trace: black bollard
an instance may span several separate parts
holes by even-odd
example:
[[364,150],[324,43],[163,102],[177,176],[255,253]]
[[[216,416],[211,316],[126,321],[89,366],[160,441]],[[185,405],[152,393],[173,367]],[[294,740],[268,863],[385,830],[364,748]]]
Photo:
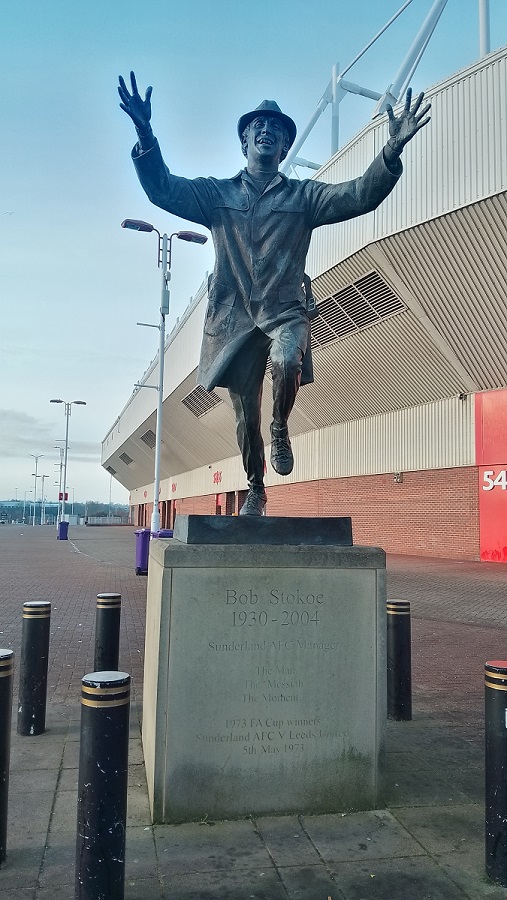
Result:
[[403,600],[389,600],[387,604],[387,706],[388,718],[398,721],[407,721],[412,719],[411,653],[411,633],[410,602]]
[[124,672],[103,671],[89,674],[82,679],[80,756],[79,761],[75,893],[75,900],[123,900],[125,872],[125,833],[127,804],[130,676]]
[[121,593],[102,593],[97,595],[95,639],[94,671],[114,671],[118,670],[119,656],[120,621],[121,609]]
[[11,720],[14,662],[14,655],[12,650],[6,649],[0,649],[0,864],[6,860],[8,799],[10,756]]
[[44,733],[45,729],[47,686],[47,677],[49,650],[51,603],[44,601],[27,601],[23,605],[22,639],[21,643],[17,732],[21,735],[38,735]]
[[507,703],[507,661],[496,660],[485,663],[485,827],[486,871],[488,876],[500,885],[507,887]]

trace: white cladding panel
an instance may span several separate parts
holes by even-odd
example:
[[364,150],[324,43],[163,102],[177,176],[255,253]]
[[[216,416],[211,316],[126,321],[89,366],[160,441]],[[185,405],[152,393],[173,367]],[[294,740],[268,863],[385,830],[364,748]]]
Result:
[[[486,57],[470,68],[427,91],[426,98],[432,102],[431,121],[404,150],[403,157],[404,173],[393,192],[375,212],[351,221],[321,228],[314,233],[308,258],[307,271],[314,278],[369,243],[507,189],[507,131],[505,117],[507,102],[507,53],[505,48]],[[359,137],[345,147],[318,173],[317,178],[328,183],[340,182],[362,174],[388,138],[387,118],[383,116],[368,125]]]
[[463,400],[455,397],[433,403],[342,423],[296,436],[292,442],[297,463],[293,476],[288,479],[277,477],[269,470],[267,483],[284,483],[289,480],[297,481],[376,474],[399,471],[406,471],[474,465],[475,456],[473,395],[467,395]]
[[173,331],[166,343],[164,378],[164,398],[170,395],[198,366],[204,319],[207,303],[207,283],[205,282],[201,287],[190,306],[184,314],[180,323]]
[[[346,422],[297,435],[292,439],[295,461],[293,473],[287,477],[278,476],[269,465],[265,481],[267,486],[334,478],[475,465],[474,395],[468,394],[462,398],[454,397],[429,404],[362,419]],[[214,462],[212,468],[220,472],[221,478],[219,485],[211,486],[209,467],[205,466],[188,472],[176,474],[161,484],[161,500],[181,498],[242,489],[247,486],[240,456]],[[132,494],[133,502],[138,502],[145,489],[150,497],[150,483]]]
[[[164,358],[164,399],[168,398],[196,369],[198,364],[204,318],[207,302],[207,291],[205,282],[199,290],[180,321],[166,340]],[[124,442],[126,438],[134,432],[155,412],[157,404],[157,392],[151,388],[136,388],[102,444],[102,461],[110,457]],[[140,379],[139,384],[158,386],[159,370],[158,355]],[[195,385],[194,380],[189,390]]]
[[[502,193],[479,203],[470,205],[454,213],[400,234],[383,242],[381,252],[390,265],[405,278],[410,279],[410,290],[428,319],[454,350],[477,390],[495,389],[507,385],[507,313],[506,290],[507,255],[506,225],[507,221],[507,193]],[[407,260],[411,261],[409,273],[407,269]]]

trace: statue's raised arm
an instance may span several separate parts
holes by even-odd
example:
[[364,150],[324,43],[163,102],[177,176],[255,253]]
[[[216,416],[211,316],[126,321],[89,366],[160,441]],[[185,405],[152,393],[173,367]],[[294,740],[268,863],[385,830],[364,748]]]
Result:
[[119,76],[119,82],[118,91],[121,101],[120,106],[131,118],[141,139],[145,136],[151,136],[151,127],[150,123],[151,115],[151,102],[152,86],[147,87],[144,100],[143,100],[139,93],[134,72],[131,70],[130,75],[132,93],[130,93],[122,76]]

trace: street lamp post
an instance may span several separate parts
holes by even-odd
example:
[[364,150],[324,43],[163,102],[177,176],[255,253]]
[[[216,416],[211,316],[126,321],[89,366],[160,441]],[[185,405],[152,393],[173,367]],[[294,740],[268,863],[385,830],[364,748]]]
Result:
[[44,483],[45,479],[51,477],[48,475],[41,475],[42,484],[41,505],[41,525],[45,524],[45,514],[46,516],[45,508],[46,504],[45,502]]
[[[165,342],[165,318],[169,311],[170,298],[169,283],[171,276],[171,264],[172,242],[173,237],[189,242],[203,244],[207,242],[207,236],[196,232],[188,231],[180,231],[173,233],[169,236],[164,232],[163,236],[152,224],[139,220],[127,219],[121,223],[121,227],[132,230],[150,233],[154,231],[158,234],[158,264],[162,274],[161,291],[160,320],[158,326],[149,326],[159,328],[159,374],[158,385],[135,385],[139,387],[154,387],[158,392],[156,418],[155,458],[154,467],[154,486],[153,509],[151,520],[151,534],[157,533],[160,529],[159,499],[160,487],[162,420]],[[137,323],[143,325],[147,323]]]
[[25,524],[25,519],[26,503],[26,499],[27,493],[32,493],[32,490],[28,490],[24,492],[23,511],[22,520],[22,524]]
[[59,451],[60,459],[59,463],[55,463],[54,466],[59,469],[59,482],[57,482],[59,486],[59,494],[61,493],[62,487],[63,467],[64,451],[63,447],[56,446],[53,448]]
[[60,522],[64,520],[65,512],[65,503],[66,481],[67,469],[68,447],[69,420],[71,413],[71,405],[86,405],[86,401],[77,400],[68,402],[61,399],[53,399],[49,401],[52,403],[64,404],[65,409],[66,423],[63,470],[63,480],[61,496],[62,496],[61,504],[59,512],[58,521]]
[[33,511],[32,526],[35,526],[36,505],[37,495],[37,490],[38,466],[38,459],[43,457],[43,454],[36,455],[30,454],[31,457],[35,459],[35,473],[32,473],[34,480],[34,502]]

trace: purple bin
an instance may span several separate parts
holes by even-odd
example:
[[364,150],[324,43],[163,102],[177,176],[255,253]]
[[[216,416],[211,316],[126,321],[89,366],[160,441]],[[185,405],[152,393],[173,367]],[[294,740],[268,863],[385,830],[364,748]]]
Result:
[[144,528],[135,530],[136,542],[136,562],[135,571],[136,575],[148,575],[148,569],[149,546],[150,538],[150,528]]

